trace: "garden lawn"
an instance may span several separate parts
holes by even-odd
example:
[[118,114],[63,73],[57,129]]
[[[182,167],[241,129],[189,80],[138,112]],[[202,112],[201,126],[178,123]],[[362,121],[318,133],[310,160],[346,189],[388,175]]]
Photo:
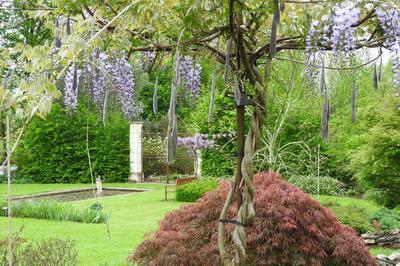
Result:
[[[111,212],[110,228],[111,238],[108,237],[106,224],[89,224],[70,222],[64,222],[44,220],[13,218],[13,232],[18,231],[20,227],[24,227],[22,236],[29,240],[38,240],[48,238],[68,238],[76,240],[79,257],[79,265],[122,265],[129,254],[143,239],[144,235],[157,229],[158,223],[165,215],[168,212],[179,207],[182,204],[175,201],[164,202],[163,197],[163,186],[154,184],[104,184],[104,187],[130,187],[151,188],[155,190],[151,191],[106,197],[98,200],[104,207],[104,212]],[[75,184],[60,184],[42,185],[14,184],[13,189],[14,195],[19,195],[32,194],[49,191],[62,190],[86,187],[89,185]],[[3,217],[0,220],[0,238],[6,237],[7,227],[7,219]],[[93,199],[71,203],[77,207],[85,208],[97,201]],[[0,185],[0,189],[1,195],[5,195],[6,185]]]
[[[90,224],[32,219],[13,218],[13,228],[14,232],[24,227],[22,236],[29,240],[38,240],[48,238],[68,238],[76,240],[80,265],[123,265],[126,258],[129,254],[143,239],[145,234],[155,231],[158,226],[158,222],[164,217],[166,213],[177,208],[183,204],[173,200],[166,203],[163,199],[163,185],[153,184],[110,183],[102,186],[107,187],[128,187],[145,188],[152,189],[152,191],[106,197],[98,200],[104,207],[104,211],[111,213],[110,228],[111,238],[108,237],[106,224]],[[14,196],[90,187],[90,184],[12,184],[12,190]],[[372,215],[379,207],[372,202],[359,199],[321,195],[319,201],[324,202],[337,202],[344,206],[356,204],[363,207]],[[372,248],[370,253],[374,255],[381,254],[389,255],[394,252],[400,252],[398,249]],[[78,208],[87,208],[97,200],[90,199],[71,203]],[[0,216],[0,238],[6,237],[7,219]],[[0,184],[0,199],[5,198],[7,189],[6,184]],[[316,200],[318,196],[313,196]]]

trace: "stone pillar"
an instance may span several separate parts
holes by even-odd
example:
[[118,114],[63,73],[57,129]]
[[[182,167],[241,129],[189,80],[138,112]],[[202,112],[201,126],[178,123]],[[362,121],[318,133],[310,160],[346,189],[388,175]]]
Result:
[[142,153],[142,129],[143,123],[141,122],[133,122],[130,126],[130,172],[129,181],[132,182],[141,182],[143,174]]
[[197,149],[195,151],[195,156],[194,173],[196,177],[201,178],[201,165],[202,161],[201,154],[201,150]]

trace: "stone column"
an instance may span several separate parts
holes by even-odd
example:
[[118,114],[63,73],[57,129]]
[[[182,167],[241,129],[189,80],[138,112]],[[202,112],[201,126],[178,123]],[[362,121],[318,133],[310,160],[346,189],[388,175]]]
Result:
[[142,127],[143,123],[141,122],[133,122],[130,126],[130,174],[129,181],[132,182],[141,182],[143,174],[142,153]]
[[201,154],[201,150],[197,149],[195,151],[195,162],[194,167],[195,175],[197,178],[201,178],[201,165],[202,161]]

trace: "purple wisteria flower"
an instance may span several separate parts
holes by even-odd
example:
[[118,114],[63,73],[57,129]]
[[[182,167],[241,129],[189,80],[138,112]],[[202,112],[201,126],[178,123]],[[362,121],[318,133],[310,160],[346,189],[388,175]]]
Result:
[[193,59],[189,56],[185,56],[180,59],[178,68],[179,72],[179,75],[181,83],[185,88],[191,92],[192,96],[196,98],[198,97],[200,92],[201,78],[201,65],[199,64],[195,64],[193,63]]
[[78,90],[80,74],[80,70],[78,70],[75,64],[71,64],[73,65],[69,66],[66,72],[66,75],[64,79],[64,104],[67,110],[72,110],[72,111],[76,110],[78,103]]
[[156,53],[151,51],[142,51],[141,54],[141,62],[140,62],[142,69],[146,72],[148,72],[153,64],[155,59]]
[[394,74],[393,81],[400,91],[400,13],[399,9],[393,7],[385,6],[376,9],[376,14],[386,37],[385,44],[387,48],[391,53],[392,61],[392,70]]
[[92,56],[93,61],[97,63],[97,68],[94,68],[87,64],[87,66],[91,72],[92,76],[92,96],[94,101],[100,110],[103,108],[105,93],[106,89],[111,86],[110,85],[106,76],[104,72],[106,72],[106,66],[108,63],[108,57],[105,53],[100,53],[97,49],[93,51]]
[[93,60],[96,64],[96,68],[90,67],[88,68],[93,70],[91,71],[92,83],[92,96],[94,101],[100,110],[103,109],[106,94],[110,95],[115,94],[121,104],[124,115],[127,119],[131,119],[135,117],[140,110],[135,105],[135,87],[134,78],[131,65],[128,62],[124,53],[114,54],[112,57],[106,54],[95,50],[92,55]]
[[135,96],[134,90],[135,86],[133,74],[131,66],[126,59],[125,54],[120,55],[113,58],[112,63],[106,66],[106,69],[112,73],[113,73],[113,77],[117,90],[117,94],[120,101],[122,105],[122,109],[124,114],[126,118],[131,119],[135,117],[136,113],[134,100]]
[[200,134],[195,134],[194,136],[190,137],[186,137],[184,138],[178,137],[177,142],[177,146],[183,147],[187,149],[187,150],[194,151],[202,149],[212,148],[215,147],[215,142],[212,140],[207,139],[204,135]]
[[323,58],[323,52],[321,49],[321,45],[322,32],[320,29],[320,21],[312,21],[310,27],[309,32],[306,38],[306,75],[309,81],[315,81],[319,73],[319,68],[313,66],[322,64]]
[[355,49],[355,37],[356,27],[354,27],[358,22],[360,12],[359,8],[355,7],[354,1],[347,1],[340,3],[336,4],[333,8],[333,12],[331,21],[332,23],[332,32],[330,36],[330,43],[334,52],[337,55],[339,51],[343,51],[346,55],[350,51]]
[[358,22],[360,12],[359,8],[355,6],[354,1],[344,1],[333,6],[331,13],[323,16],[321,21],[312,21],[310,25],[309,32],[306,38],[306,76],[311,81],[315,81],[319,73],[319,66],[322,66],[324,55],[326,49],[331,48],[337,58],[340,52],[344,52],[345,55],[356,48],[355,39],[356,27],[354,27]]

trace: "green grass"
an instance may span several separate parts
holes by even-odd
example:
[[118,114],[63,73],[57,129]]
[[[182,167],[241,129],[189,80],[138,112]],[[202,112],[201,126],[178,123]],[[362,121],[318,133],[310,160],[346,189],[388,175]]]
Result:
[[316,195],[311,196],[322,203],[327,202],[336,202],[340,204],[342,206],[356,205],[360,207],[365,208],[371,215],[376,212],[379,208],[379,206],[374,203],[374,202],[366,200],[354,198],[346,197],[329,196],[325,195],[320,195],[319,201]]
[[[143,240],[144,235],[157,229],[159,221],[164,217],[166,213],[180,206],[182,204],[175,201],[163,201],[163,185],[147,184],[108,184],[103,186],[154,188],[156,190],[131,194],[119,195],[111,197],[105,197],[99,200],[103,206],[105,212],[111,212],[110,228],[111,234],[111,240],[108,237],[106,224],[88,224],[31,219],[27,218],[23,219],[17,218],[13,218],[13,230],[17,232],[22,225],[24,228],[22,236],[29,240],[38,240],[51,237],[75,239],[77,243],[80,265],[98,265],[107,263],[107,265],[118,265],[122,264],[131,251]],[[15,184],[13,189],[18,195],[31,194],[47,191],[65,189],[80,188],[79,184],[65,185],[33,185],[31,190],[29,185]],[[91,199],[71,203],[78,208],[87,208],[96,201]],[[7,219],[2,217],[0,220],[0,237],[5,237],[7,228]],[[0,191],[4,191],[3,185],[0,185]]]
[[370,253],[374,256],[379,255],[377,254],[382,254],[387,256],[393,254],[391,253],[400,252],[400,249],[385,248],[381,248],[381,247],[379,248],[370,248]]
[[[104,212],[111,212],[110,228],[111,234],[111,240],[108,237],[106,224],[89,224],[43,220],[24,218],[13,218],[13,231],[18,231],[20,227],[24,227],[22,236],[29,240],[39,240],[48,238],[76,239],[80,265],[122,265],[129,254],[143,239],[146,233],[150,233],[157,229],[159,221],[170,211],[179,207],[182,203],[174,201],[163,202],[163,185],[153,184],[104,184],[104,187],[126,187],[149,188],[153,191],[105,197],[98,200],[104,207]],[[33,194],[51,191],[89,187],[89,184],[13,184],[13,195],[22,195]],[[375,212],[379,207],[372,202],[359,199],[329,196],[320,196],[320,202],[337,202],[344,206],[356,205],[364,207],[371,213]],[[381,254],[387,255],[400,250],[382,248],[372,248],[370,253],[374,255]],[[70,203],[77,208],[87,208],[96,201],[90,199]],[[0,237],[5,237],[7,228],[7,218],[0,217]],[[6,185],[0,183],[0,198],[6,196]]]

